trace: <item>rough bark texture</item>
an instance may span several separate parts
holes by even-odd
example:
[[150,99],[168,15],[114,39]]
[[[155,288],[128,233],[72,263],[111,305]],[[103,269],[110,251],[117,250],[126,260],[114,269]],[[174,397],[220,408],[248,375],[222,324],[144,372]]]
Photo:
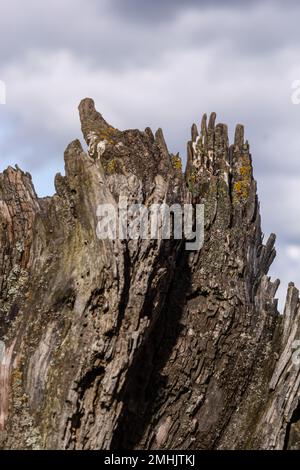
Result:
[[[65,176],[57,175],[55,179],[56,195],[38,199],[29,174],[10,167],[0,175],[0,423],[1,447],[7,449],[152,449],[258,449],[300,448],[299,367],[293,359],[295,341],[300,337],[299,292],[293,285],[289,287],[284,315],[279,315],[275,297],[278,281],[272,283],[267,274],[275,255],[273,234],[263,246],[257,195],[248,143],[244,141],[243,126],[237,125],[234,144],[229,146],[226,125],[215,123],[215,113],[211,115],[208,126],[204,115],[199,131],[193,124],[186,171],[183,175],[179,156],[169,154],[161,129],[153,136],[151,129],[120,131],[110,126],[95,109],[92,99],[84,99],[79,107],[82,130],[89,149],[86,154],[77,139],[65,150]],[[203,203],[205,207],[205,240],[201,251],[186,251],[184,240],[100,240],[96,233],[98,204],[108,203],[117,205],[120,195],[128,197],[128,203]]]

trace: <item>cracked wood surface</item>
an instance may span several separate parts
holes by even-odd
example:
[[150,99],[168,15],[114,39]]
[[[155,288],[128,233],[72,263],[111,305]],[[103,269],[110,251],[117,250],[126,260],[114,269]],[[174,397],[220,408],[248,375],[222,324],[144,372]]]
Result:
[[[3,449],[121,449],[144,448],[203,449],[300,448],[299,366],[295,360],[295,341],[299,340],[299,293],[293,285],[289,286],[284,316],[279,315],[275,296],[279,281],[272,282],[267,274],[275,255],[275,236],[271,235],[264,246],[249,144],[245,142],[243,125],[237,126],[233,145],[229,145],[226,125],[215,123],[216,116],[213,112],[208,123],[205,114],[199,129],[193,124],[186,171],[182,173],[180,158],[169,153],[161,129],[154,136],[150,129],[121,131],[109,125],[95,109],[92,99],[84,99],[79,106],[82,131],[88,147],[87,153],[76,139],[65,150],[65,176],[55,175],[55,196],[38,199],[29,174],[10,167],[0,175],[0,440]],[[129,204],[203,203],[205,212],[205,238],[203,248],[197,252],[185,251],[184,240],[100,240],[97,236],[97,206],[104,203],[117,206],[120,196],[127,197]]]

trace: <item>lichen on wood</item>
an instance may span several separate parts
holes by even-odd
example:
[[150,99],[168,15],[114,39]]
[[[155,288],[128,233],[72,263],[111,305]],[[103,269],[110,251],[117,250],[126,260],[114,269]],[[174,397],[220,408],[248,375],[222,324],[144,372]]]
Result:
[[[299,368],[293,358],[295,343],[300,338],[299,293],[293,284],[289,287],[284,315],[280,317],[275,297],[278,283],[268,278],[268,270],[275,256],[275,235],[263,243],[258,202],[249,146],[244,140],[244,126],[237,125],[234,142],[230,146],[226,124],[215,124],[216,115],[204,116],[199,129],[193,125],[184,175],[178,157],[169,153],[161,128],[154,135],[150,129],[120,131],[110,126],[95,108],[93,100],[85,98],[79,106],[82,132],[92,154],[85,153],[79,141],[73,141],[65,151],[65,176],[55,176],[56,195],[40,199],[36,194],[29,174],[10,167],[0,175],[0,443],[4,449],[266,449],[300,448],[299,401]],[[184,240],[100,240],[96,234],[98,204],[117,204],[122,194],[136,204],[205,204],[205,241],[200,251],[185,251]]]

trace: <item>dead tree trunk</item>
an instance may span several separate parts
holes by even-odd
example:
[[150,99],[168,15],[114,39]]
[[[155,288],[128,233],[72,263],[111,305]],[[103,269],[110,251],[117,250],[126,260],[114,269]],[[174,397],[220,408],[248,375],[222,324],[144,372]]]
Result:
[[[244,141],[243,126],[237,125],[234,144],[229,146],[226,125],[216,124],[213,112],[207,127],[205,115],[199,132],[193,124],[186,171],[183,175],[179,157],[169,154],[161,129],[153,136],[151,129],[120,131],[110,126],[95,109],[92,100],[86,99],[79,106],[82,130],[88,146],[88,154],[84,152],[79,141],[72,142],[65,151],[65,176],[57,175],[55,179],[56,194],[48,198],[37,198],[29,175],[10,167],[0,175],[0,445],[5,449],[159,449],[267,449],[300,448],[299,367],[295,358],[295,342],[299,337],[299,295],[294,285],[289,288],[284,316],[278,314],[275,295],[279,282],[271,282],[267,274],[275,255],[273,234],[263,246],[257,195],[248,143]],[[120,196],[127,197],[129,204],[203,203],[205,207],[205,240],[201,251],[186,251],[184,240],[142,239],[104,240],[97,237],[97,208],[99,204],[118,204]]]

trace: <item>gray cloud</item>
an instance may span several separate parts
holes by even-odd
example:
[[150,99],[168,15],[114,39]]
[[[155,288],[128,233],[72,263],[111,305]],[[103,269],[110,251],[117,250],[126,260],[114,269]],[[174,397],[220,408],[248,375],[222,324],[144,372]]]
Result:
[[46,1],[26,0],[26,7],[17,0],[4,0],[1,5],[0,33],[1,79],[7,83],[7,105],[0,107],[0,169],[15,163],[32,173],[39,195],[53,193],[53,178],[56,171],[62,171],[64,149],[71,140],[81,135],[76,107],[83,96],[92,96],[106,119],[119,128],[140,127],[163,127],[171,151],[179,150],[184,158],[191,122],[199,123],[203,112],[217,111],[219,121],[229,123],[231,136],[237,121],[244,123],[252,151],[261,202],[263,226],[266,233],[277,231],[280,253],[271,273],[284,279],[298,278],[300,263],[297,247],[300,243],[300,213],[297,203],[297,192],[300,181],[300,107],[291,104],[291,82],[300,78],[300,35],[298,25],[300,6],[297,1],[195,1],[85,0]]
[[111,10],[117,15],[125,16],[131,20],[135,20],[138,19],[144,22],[163,21],[167,21],[178,14],[183,10],[190,8],[199,9],[213,9],[218,8],[223,9],[233,8],[246,9],[258,3],[258,0],[249,0],[246,2],[242,2],[239,0],[231,0],[227,1],[217,0],[155,0],[144,2],[139,1],[141,0],[112,0],[110,3]]
[[116,70],[133,66],[143,66],[157,62],[167,54],[177,49],[196,49],[201,53],[201,48],[216,44],[226,55],[235,48],[237,57],[241,54],[252,54],[259,56],[298,42],[298,21],[300,5],[295,2],[257,1],[240,2],[236,1],[203,1],[189,0],[185,1],[173,0],[158,1],[118,0],[54,0],[41,3],[36,0],[26,0],[26,7],[21,9],[19,0],[5,0],[1,6],[1,17],[0,21],[1,33],[0,53],[4,64],[16,60],[21,61],[33,51],[51,52],[61,50],[68,51],[90,65]]

